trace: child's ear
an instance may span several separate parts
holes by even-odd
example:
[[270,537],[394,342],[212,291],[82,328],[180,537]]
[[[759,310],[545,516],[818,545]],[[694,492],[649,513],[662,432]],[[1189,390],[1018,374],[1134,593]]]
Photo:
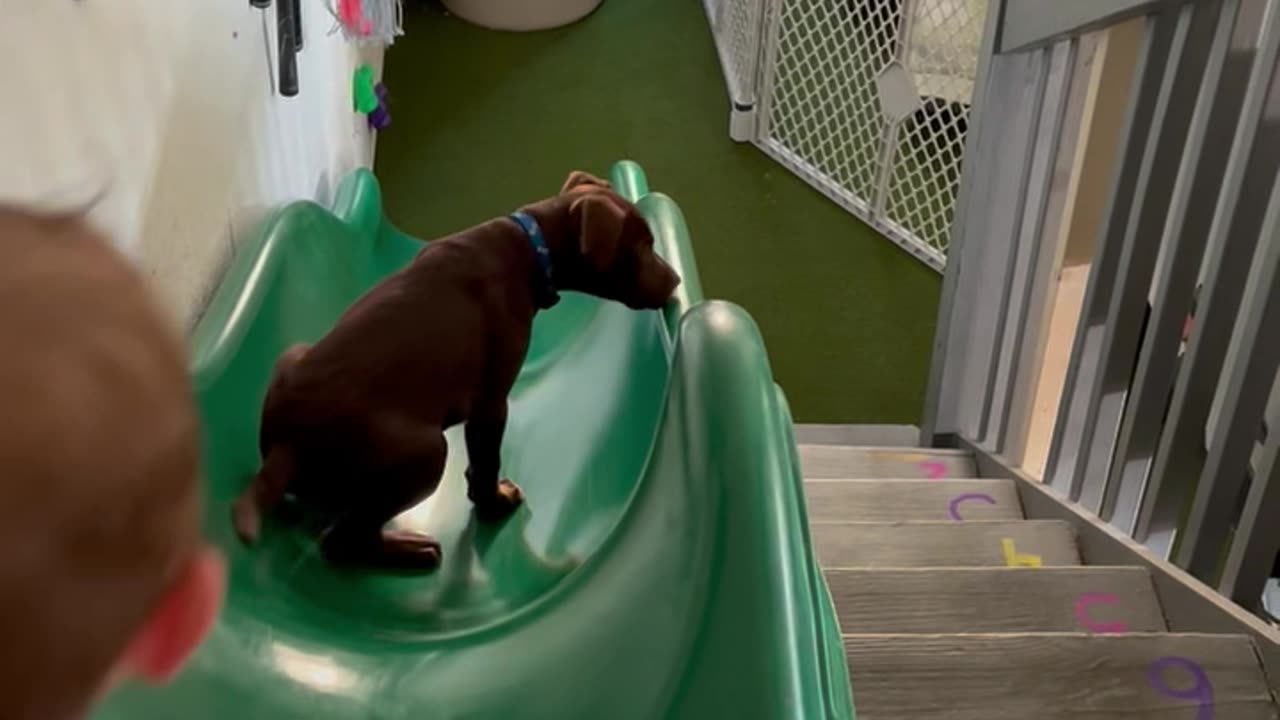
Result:
[[212,548],[202,547],[160,601],[127,649],[121,661],[123,673],[153,683],[164,683],[174,677],[213,627],[221,608],[226,587],[226,568],[221,555]]
[[580,254],[596,272],[602,272],[612,265],[618,253],[627,213],[618,203],[614,202],[604,193],[583,194],[570,205],[570,218],[579,225],[579,236]]

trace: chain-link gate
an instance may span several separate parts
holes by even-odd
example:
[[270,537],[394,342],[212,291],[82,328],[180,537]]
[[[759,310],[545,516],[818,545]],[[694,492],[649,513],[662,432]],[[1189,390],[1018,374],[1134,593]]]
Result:
[[[734,128],[750,127],[745,135],[782,164],[934,268],[941,269],[945,262],[988,0],[705,0],[737,114],[748,108],[752,122],[734,121]],[[758,47],[754,61],[739,55]],[[753,26],[759,41],[749,37]]]
[[703,0],[712,30],[732,103],[731,127],[730,134],[735,140],[744,141],[752,139],[752,115],[757,102],[756,88],[761,52],[761,24],[766,0]]

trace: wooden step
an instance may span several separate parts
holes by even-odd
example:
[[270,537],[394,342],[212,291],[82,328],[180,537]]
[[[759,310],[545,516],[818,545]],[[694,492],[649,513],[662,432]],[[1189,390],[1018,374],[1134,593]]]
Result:
[[920,441],[919,428],[913,425],[855,424],[795,424],[794,429],[795,441],[799,444],[812,444],[890,447],[917,447]]
[[[1093,635],[1079,633],[916,635],[845,635],[845,644],[858,720],[1132,720],[1136,718],[1166,720],[1274,720],[1277,714],[1251,640],[1244,636],[1175,634]],[[1197,680],[1197,668],[1202,668],[1203,677]]]
[[1005,547],[1010,546],[1015,564],[1034,564],[1036,557],[1043,566],[1080,565],[1080,559],[1073,530],[1067,522],[1052,520],[1024,520],[1020,521],[918,522],[877,523],[873,522],[811,522],[811,529],[820,564],[828,568],[878,568],[1007,566]]
[[971,454],[966,451],[941,449],[866,447],[838,445],[804,444],[798,447],[804,478],[872,479],[881,478],[917,478],[921,479],[962,478],[975,477],[976,469]]
[[824,571],[842,630],[848,633],[922,633],[1099,632],[1161,632],[1168,629],[1150,577],[1143,567],[1045,567],[1037,569],[997,568],[834,569]]
[[1024,518],[1014,481],[989,479],[936,481],[935,480],[812,480],[804,482],[810,520],[890,521],[933,520],[1014,520]]

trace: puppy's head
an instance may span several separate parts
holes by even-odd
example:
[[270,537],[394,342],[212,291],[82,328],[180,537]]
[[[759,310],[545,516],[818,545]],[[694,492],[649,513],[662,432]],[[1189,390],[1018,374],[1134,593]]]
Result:
[[612,191],[608,183],[581,171],[576,171],[568,177],[561,194],[573,196],[569,206],[570,233],[574,234],[579,258],[575,274],[575,288],[603,298],[621,302],[633,309],[658,309],[664,306],[680,282],[679,276],[654,250],[654,239],[647,223],[634,206]]

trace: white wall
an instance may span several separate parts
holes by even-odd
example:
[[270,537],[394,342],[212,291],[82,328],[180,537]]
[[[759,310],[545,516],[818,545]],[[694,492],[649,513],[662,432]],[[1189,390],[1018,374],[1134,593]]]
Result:
[[363,52],[333,32],[333,18],[320,0],[303,0],[304,48],[298,56],[299,94],[289,99],[276,94],[275,10],[252,10],[244,0],[221,0],[190,11],[200,13],[183,66],[142,236],[143,262],[162,295],[184,325],[193,324],[209,298],[232,251],[243,242],[268,208],[297,198],[310,198],[326,204],[343,175],[372,161],[372,135],[363,116],[352,111],[351,76],[362,58],[380,70],[381,52]]
[[87,211],[90,221],[109,234],[122,249],[137,253],[142,221],[160,149],[155,139],[163,135],[177,77],[169,60],[186,25],[175,4],[163,4],[148,12],[148,0],[87,1],[83,2],[0,0],[0,159],[0,202],[44,212]]
[[344,174],[372,160],[372,138],[364,119],[352,110],[351,77],[362,58],[380,71],[381,52],[351,46],[336,32],[325,0],[302,0],[305,45],[298,57],[300,94],[286,99],[274,93],[276,60],[275,9],[255,10],[244,0],[205,2],[162,2],[139,0],[0,0],[0,96],[0,203],[18,203],[50,210],[92,208],[89,217],[144,268],[177,323],[189,329],[199,317],[229,258],[268,208],[293,199],[310,198],[325,203]]

